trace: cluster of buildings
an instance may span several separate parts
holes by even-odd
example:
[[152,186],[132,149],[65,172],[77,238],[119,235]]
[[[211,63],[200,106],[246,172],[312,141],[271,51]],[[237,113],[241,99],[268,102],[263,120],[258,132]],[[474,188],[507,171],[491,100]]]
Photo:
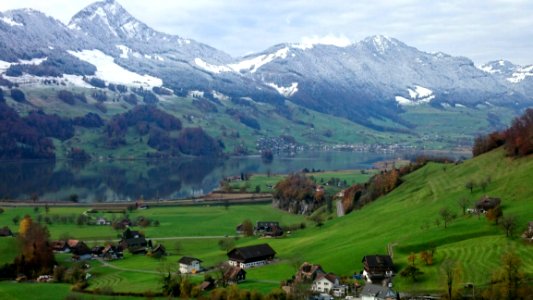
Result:
[[123,252],[126,250],[133,254],[145,254],[159,257],[167,254],[163,245],[159,244],[153,247],[151,240],[147,240],[142,233],[127,228],[122,234],[120,241],[116,244],[108,243],[90,248],[86,243],[80,240],[73,239],[59,240],[53,241],[51,245],[54,252],[63,253],[72,253],[72,259],[77,261],[82,260],[87,260],[95,258],[101,258],[105,260],[113,260],[123,258]]
[[[283,236],[284,232],[278,221],[258,221],[254,227],[253,229],[254,235],[258,236],[269,237],[278,237]],[[236,228],[236,233],[239,234],[243,234],[244,232],[243,224],[239,224]]]

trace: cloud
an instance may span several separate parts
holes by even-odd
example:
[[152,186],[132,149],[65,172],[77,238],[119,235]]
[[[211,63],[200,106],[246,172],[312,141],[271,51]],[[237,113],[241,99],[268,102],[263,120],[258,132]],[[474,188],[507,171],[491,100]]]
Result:
[[315,45],[319,44],[328,45],[333,45],[341,47],[344,47],[349,45],[353,43],[352,42],[351,40],[345,36],[340,35],[342,36],[331,35],[332,34],[320,37],[315,35],[316,36],[308,37],[304,37],[301,39],[300,46],[304,47],[305,48],[311,48]]
[[[237,56],[252,52],[258,52],[280,43],[344,43],[348,40],[355,42],[377,33],[397,38],[407,44],[429,52],[441,51],[454,55],[467,56],[479,64],[495,59],[506,58],[516,63],[533,64],[533,17],[533,1],[521,0],[496,0],[474,1],[453,0],[441,1],[413,0],[360,0],[356,1],[336,0],[323,1],[313,0],[271,0],[267,1],[253,0],[232,0],[228,1],[210,0],[178,0],[174,1],[160,0],[118,0],[134,16],[157,30],[197,40]],[[74,13],[94,1],[90,0],[19,0],[15,1],[0,1],[0,10],[22,7],[31,7],[42,11],[67,23]]]

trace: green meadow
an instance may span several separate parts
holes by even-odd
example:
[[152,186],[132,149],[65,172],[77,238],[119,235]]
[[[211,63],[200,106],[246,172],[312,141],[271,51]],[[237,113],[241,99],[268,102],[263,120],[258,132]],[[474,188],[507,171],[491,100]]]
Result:
[[[307,228],[293,232],[282,238],[240,238],[235,241],[237,246],[268,242],[277,252],[275,264],[248,270],[247,279],[240,287],[265,293],[279,287],[279,282],[289,278],[295,273],[297,265],[304,261],[320,264],[325,270],[343,276],[349,276],[362,270],[361,258],[366,254],[386,254],[389,244],[393,249],[393,259],[399,270],[407,265],[407,255],[436,247],[434,265],[426,266],[418,259],[416,263],[424,273],[416,283],[396,275],[394,281],[395,288],[404,292],[440,293],[446,288],[442,280],[441,264],[447,257],[455,260],[462,266],[460,284],[472,283],[478,288],[486,287],[494,270],[498,268],[501,254],[511,248],[521,257],[524,271],[529,277],[533,277],[533,245],[527,245],[518,238],[533,217],[533,186],[530,181],[533,170],[533,157],[513,159],[504,156],[504,151],[497,150],[459,164],[443,164],[431,163],[403,178],[403,183],[389,194],[344,217],[329,219],[319,228],[301,216],[293,216],[264,204],[223,207],[187,207],[157,208],[133,212],[130,216],[142,215],[160,220],[160,226],[143,228],[148,238],[165,245],[169,253],[167,257],[160,259],[127,254],[123,260],[110,262],[111,266],[106,266],[96,261],[91,262],[93,276],[89,281],[89,290],[105,287],[117,291],[157,291],[160,286],[158,273],[177,269],[177,261],[183,254],[203,259],[205,268],[226,260],[225,252],[218,247],[219,238],[209,236],[233,235],[235,226],[248,217],[253,222],[260,220],[276,220],[285,225],[307,222]],[[519,222],[515,237],[507,238],[502,228],[480,216],[463,215],[457,201],[464,196],[472,203],[484,195],[501,197],[504,216],[514,215]],[[113,238],[117,232],[105,227],[66,225],[51,225],[50,230],[54,238],[65,232],[80,238]],[[7,208],[0,216],[0,225],[10,225],[13,214],[35,214],[31,208]],[[0,238],[1,262],[9,261],[14,256],[5,252],[16,247],[12,238]],[[439,210],[446,207],[458,215],[446,228],[438,221]],[[477,185],[472,192],[465,188],[465,182],[486,180],[490,175],[490,182],[484,190]],[[0,295],[11,292],[25,285],[2,282],[0,286]],[[50,213],[78,213],[84,209],[66,208],[52,208]],[[198,274],[192,281],[199,281],[203,278]],[[202,238],[192,240],[189,236],[198,236]],[[157,238],[175,237],[169,240]]]

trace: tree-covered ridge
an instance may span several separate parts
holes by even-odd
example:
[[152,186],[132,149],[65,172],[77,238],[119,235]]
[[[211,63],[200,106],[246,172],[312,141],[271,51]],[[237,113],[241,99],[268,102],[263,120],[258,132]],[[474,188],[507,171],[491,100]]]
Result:
[[505,130],[499,131],[495,131],[489,134],[477,137],[472,150],[473,155],[476,156],[487,152],[503,145],[508,156],[524,156],[533,153],[533,109],[530,108],[525,111],[523,115],[514,119],[510,127]]

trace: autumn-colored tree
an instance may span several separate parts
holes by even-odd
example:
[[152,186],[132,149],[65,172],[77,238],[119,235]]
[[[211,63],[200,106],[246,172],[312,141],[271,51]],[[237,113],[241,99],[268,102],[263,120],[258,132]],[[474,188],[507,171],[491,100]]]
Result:
[[425,262],[426,265],[432,265],[433,263],[433,252],[430,250],[425,250],[420,253],[420,259]]
[[254,232],[253,224],[252,224],[251,220],[247,219],[245,219],[242,223],[242,233],[246,236],[253,236]]
[[306,206],[308,208],[307,213],[311,212],[322,203],[315,203],[315,183],[304,175],[302,174],[292,174],[283,180],[277,183],[273,194],[275,201],[279,208],[286,210],[293,213],[299,213],[303,211]]
[[492,275],[491,285],[488,289],[484,291],[483,295],[485,299],[505,299],[509,300],[514,299],[529,299],[533,291],[532,287],[529,284],[525,275],[522,270],[523,266],[523,262],[513,249],[504,253],[501,258],[500,268],[494,271]]
[[34,278],[39,275],[44,274],[51,274],[55,263],[54,255],[49,242],[49,233],[47,228],[37,223],[32,223],[30,216],[25,216],[21,223],[18,239],[21,251],[15,260],[15,264],[20,272],[31,278]]
[[485,215],[488,220],[490,221],[494,221],[497,226],[499,222],[499,219],[503,216],[503,212],[500,205],[498,205],[493,208],[488,210]]
[[517,118],[513,121],[511,126],[505,132],[505,148],[508,155],[513,156],[524,156],[533,153],[533,108],[528,108],[523,115]]
[[29,230],[33,222],[30,216],[26,214],[20,222],[19,229],[19,233],[21,236],[25,236]]

